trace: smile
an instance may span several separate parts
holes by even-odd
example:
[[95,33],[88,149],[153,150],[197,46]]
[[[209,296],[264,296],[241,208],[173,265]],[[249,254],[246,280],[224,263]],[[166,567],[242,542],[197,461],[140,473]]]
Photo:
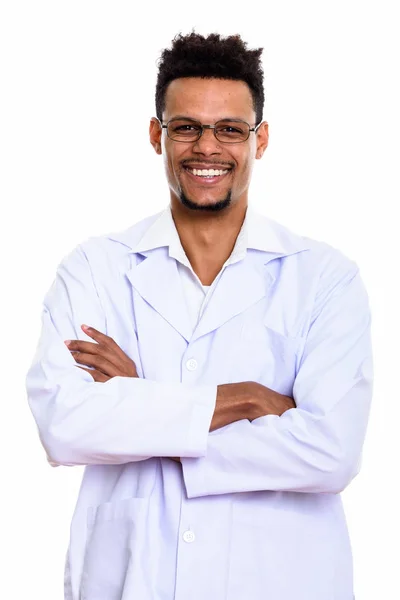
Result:
[[190,177],[199,182],[209,183],[213,183],[218,182],[225,176],[230,172],[230,169],[224,169],[226,170],[218,169],[194,169],[187,167],[183,167],[187,174],[188,173]]

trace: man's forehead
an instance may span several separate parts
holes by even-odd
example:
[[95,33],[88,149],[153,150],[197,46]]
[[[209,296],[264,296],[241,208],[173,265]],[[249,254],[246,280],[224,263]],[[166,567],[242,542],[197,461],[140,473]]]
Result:
[[249,118],[253,113],[253,102],[250,89],[245,82],[236,80],[193,78],[181,78],[172,81],[169,85],[166,94],[166,112],[170,115],[175,114],[191,116],[195,118],[207,117],[207,115],[224,117],[228,116],[242,118],[248,114]]

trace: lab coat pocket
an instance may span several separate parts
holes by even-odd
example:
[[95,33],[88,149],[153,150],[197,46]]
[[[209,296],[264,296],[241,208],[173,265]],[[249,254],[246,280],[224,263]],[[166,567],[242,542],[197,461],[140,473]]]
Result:
[[87,540],[82,579],[81,600],[121,600],[125,582],[128,578],[129,572],[134,572],[141,568],[140,548],[143,544],[146,528],[149,498],[129,498],[113,502],[108,502],[95,507],[89,507],[87,514]]

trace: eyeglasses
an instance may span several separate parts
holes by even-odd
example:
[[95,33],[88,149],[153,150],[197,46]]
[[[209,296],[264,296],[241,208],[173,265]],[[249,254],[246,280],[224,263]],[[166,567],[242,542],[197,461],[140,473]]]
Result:
[[238,119],[226,119],[220,120],[213,125],[209,124],[205,125],[196,120],[188,118],[173,118],[165,124],[160,122],[162,128],[166,129],[168,137],[174,141],[179,142],[194,142],[200,139],[205,129],[212,129],[217,140],[223,143],[238,143],[245,142],[249,137],[252,131],[256,132],[262,122],[252,128],[246,121]]

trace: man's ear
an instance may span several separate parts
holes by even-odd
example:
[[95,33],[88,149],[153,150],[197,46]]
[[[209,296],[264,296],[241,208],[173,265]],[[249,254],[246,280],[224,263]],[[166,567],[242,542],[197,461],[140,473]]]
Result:
[[150,121],[149,130],[149,134],[150,142],[157,154],[162,154],[161,141],[162,129],[159,121],[156,117],[152,117]]
[[257,140],[256,159],[261,159],[268,145],[269,138],[269,134],[268,123],[265,121],[263,121],[257,131]]

